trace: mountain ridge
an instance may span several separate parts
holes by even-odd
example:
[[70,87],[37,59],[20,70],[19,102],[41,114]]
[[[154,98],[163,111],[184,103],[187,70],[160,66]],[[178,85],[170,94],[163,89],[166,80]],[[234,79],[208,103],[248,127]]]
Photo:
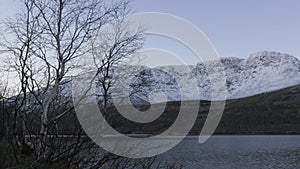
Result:
[[[178,83],[187,83],[190,78],[197,78],[197,86],[200,90],[199,94],[201,99],[207,100],[211,100],[210,95],[212,84],[209,76],[218,73],[219,70],[222,70],[226,77],[226,93],[227,99],[233,99],[246,97],[258,94],[281,89],[300,84],[300,61],[292,55],[275,52],[262,51],[251,54],[247,59],[232,57],[219,58],[221,65],[216,62],[212,61],[208,63],[198,63],[194,66],[187,66],[192,70],[188,70],[182,66],[160,66],[158,70],[154,68],[144,72],[144,74],[139,76],[135,82],[139,82],[137,86],[141,86],[138,93],[133,95],[136,97],[149,102],[147,94],[154,90],[161,89],[169,95],[169,101],[180,101],[180,94],[173,94],[177,84],[177,83],[169,83],[172,80],[166,76],[162,76],[158,78],[153,76],[153,74],[159,74],[159,70],[163,74],[163,72],[171,73],[173,75],[178,76],[174,79],[179,79],[183,81]],[[159,102],[159,98],[153,98],[153,102]],[[189,101],[190,100],[195,100],[191,94]],[[192,89],[186,93],[193,93],[193,89]],[[147,86],[142,86],[146,82]],[[162,84],[162,82],[168,82],[168,83]]]
[[[207,100],[211,101],[211,95],[212,85],[210,75],[214,76],[221,69],[226,77],[225,88],[226,86],[226,100],[238,99],[278,90],[286,88],[300,84],[300,61],[292,55],[275,52],[262,51],[251,54],[247,59],[232,57],[220,58],[220,62],[217,65],[215,62],[207,63],[198,63],[195,65],[190,65],[162,66],[155,68],[150,68],[143,66],[135,66],[134,69],[138,69],[137,74],[133,75],[129,86],[119,85],[117,91],[124,92],[124,87],[129,88],[130,94],[130,100],[132,104],[142,104],[157,103],[169,101],[181,101],[183,95],[186,100]],[[62,102],[72,99],[72,80],[66,79],[60,88],[59,98]],[[199,92],[199,96],[195,97],[196,88],[190,88],[182,94],[180,91],[180,85],[189,82],[192,78],[196,79],[197,86]],[[163,92],[166,97],[161,97],[163,96],[156,93]],[[102,90],[98,87],[96,90],[96,94]],[[216,89],[216,92],[224,92],[220,86],[221,90]],[[124,97],[129,95],[128,94],[122,93]],[[179,83],[175,80],[179,78]],[[101,100],[101,96],[96,98]],[[110,103],[114,102],[111,98]],[[120,82],[123,82],[121,78]]]

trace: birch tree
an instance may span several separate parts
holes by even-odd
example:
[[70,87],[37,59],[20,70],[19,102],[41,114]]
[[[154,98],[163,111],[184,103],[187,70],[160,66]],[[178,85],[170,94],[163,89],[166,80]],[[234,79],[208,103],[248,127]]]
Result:
[[[13,59],[9,64],[18,74],[21,91],[25,99],[25,94],[30,93],[35,103],[41,108],[40,117],[40,127],[38,135],[37,154],[41,159],[46,158],[48,154],[52,154],[47,137],[50,124],[55,122],[69,111],[61,112],[53,118],[49,119],[50,109],[51,105],[57,98],[60,91],[60,86],[67,80],[71,70],[74,68],[74,63],[79,59],[90,53],[92,49],[90,42],[96,32],[100,30],[102,26],[122,16],[130,11],[128,0],[108,4],[101,0],[90,0],[86,1],[78,0],[23,0],[24,7],[22,11],[17,15],[16,19],[8,19],[4,24],[6,30],[4,34],[4,40],[1,44],[2,51],[9,55]],[[117,48],[126,48],[126,46],[121,46],[117,41],[112,52]],[[138,40],[133,37],[132,41]],[[103,64],[107,65],[107,61]],[[27,103],[22,105],[27,106]]]

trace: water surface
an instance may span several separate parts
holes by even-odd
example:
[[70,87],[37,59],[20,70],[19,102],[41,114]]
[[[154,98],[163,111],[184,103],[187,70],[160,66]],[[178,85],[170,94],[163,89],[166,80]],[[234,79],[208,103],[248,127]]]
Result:
[[171,150],[157,157],[157,161],[160,161],[170,163],[182,164],[186,168],[190,169],[209,168],[237,169],[250,168],[300,168],[300,136],[295,136],[283,135],[277,136],[273,135],[269,136],[262,135],[256,136],[236,136],[223,135],[219,136],[213,136],[206,142],[202,144],[198,144],[198,138],[193,136],[185,138],[181,143]]

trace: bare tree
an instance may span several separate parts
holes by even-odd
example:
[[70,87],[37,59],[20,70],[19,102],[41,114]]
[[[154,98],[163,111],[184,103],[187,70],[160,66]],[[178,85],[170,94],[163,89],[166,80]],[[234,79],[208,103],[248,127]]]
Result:
[[[143,45],[144,41],[143,33],[145,29],[141,26],[140,26],[134,30],[130,29],[130,27],[124,18],[121,18],[111,24],[108,31],[101,32],[97,32],[93,39],[91,40],[92,52],[93,59],[98,71],[96,73],[97,81],[100,89],[100,93],[97,93],[100,98],[103,111],[107,111],[109,99],[111,99],[111,88],[114,86],[119,86],[119,88],[128,87],[123,84],[121,80],[125,78],[129,78],[134,75],[134,70],[128,70],[135,66],[129,64],[133,61],[138,62],[140,58],[136,55]],[[128,95],[124,96],[120,93],[113,93],[119,98],[124,97],[128,97]],[[124,17],[127,13],[124,10]]]
[[[129,11],[128,1],[121,1],[107,6],[102,0],[92,0],[88,1],[74,0],[24,0],[24,11],[18,15],[15,20],[7,20],[5,23],[7,39],[1,43],[2,51],[10,55],[13,60],[9,63],[19,76],[20,86],[23,100],[21,105],[25,111],[27,103],[25,103],[28,91],[33,99],[33,101],[41,107],[40,122],[40,131],[37,133],[39,140],[37,147],[37,153],[40,158],[45,158],[51,151],[48,145],[47,136],[51,123],[55,124],[57,120],[70,111],[65,111],[58,114],[54,117],[50,119],[49,118],[51,104],[56,100],[60,91],[60,87],[64,82],[72,69],[77,59],[82,57],[91,52],[92,48],[89,43],[93,35],[104,25],[122,16]],[[122,42],[116,42],[109,55],[114,56],[121,53],[114,51],[127,47],[122,45],[126,40]],[[112,65],[105,61],[104,65]],[[135,41],[136,37],[128,40]]]
[[[130,12],[129,1],[122,1],[108,5],[103,0],[90,0],[86,1],[78,0],[23,0],[24,5],[24,9],[14,20],[10,19],[4,22],[5,31],[3,31],[4,36],[4,40],[0,43],[1,51],[10,57],[7,63],[12,71],[16,72],[20,86],[15,98],[14,129],[17,142],[21,142],[25,138],[20,138],[26,130],[30,137],[33,136],[38,140],[32,141],[34,149],[38,157],[36,161],[48,159],[52,160],[67,159],[68,165],[80,163],[86,154],[80,152],[79,146],[86,148],[89,152],[90,144],[84,144],[83,133],[80,127],[76,128],[77,140],[73,143],[72,141],[70,148],[62,148],[49,139],[49,135],[53,135],[49,131],[54,127],[58,135],[59,127],[56,122],[73,110],[72,107],[65,109],[59,109],[66,107],[66,102],[60,103],[61,99],[62,86],[69,80],[70,71],[74,68],[75,63],[80,59],[84,59],[86,55],[92,54],[95,60],[95,64],[98,69],[97,76],[101,87],[103,102],[103,107],[106,112],[110,95],[110,89],[115,84],[123,84],[116,78],[113,79],[115,67],[120,67],[124,63],[135,53],[141,48],[143,44],[142,29],[130,30],[126,29],[128,25],[122,18]],[[124,168],[121,163],[117,164],[118,160],[123,161],[118,156],[107,153],[96,160],[95,166],[100,167],[110,161],[115,168]],[[25,123],[30,123],[31,117],[27,116],[28,112],[36,113],[39,120],[39,131],[35,132]],[[102,27],[108,23],[112,25],[112,32],[103,32]],[[146,168],[154,164],[151,158],[148,165],[140,168]],[[142,165],[142,160],[137,163]],[[59,151],[54,148],[58,147]]]

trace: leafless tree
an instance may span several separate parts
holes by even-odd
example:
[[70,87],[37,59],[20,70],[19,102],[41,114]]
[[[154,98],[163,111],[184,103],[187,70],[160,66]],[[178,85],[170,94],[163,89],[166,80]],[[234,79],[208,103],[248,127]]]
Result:
[[[20,109],[24,111],[28,107],[27,96],[30,92],[31,102],[38,104],[41,109],[40,120],[40,132],[36,133],[39,139],[37,146],[37,153],[40,158],[44,158],[51,153],[47,136],[50,124],[55,124],[57,120],[70,111],[68,110],[61,112],[53,117],[49,117],[51,106],[58,96],[62,85],[70,74],[76,60],[83,57],[91,52],[93,48],[90,44],[91,40],[95,34],[104,25],[127,14],[130,9],[128,1],[121,1],[107,5],[103,0],[91,0],[87,1],[75,0],[24,0],[24,10],[17,15],[16,19],[10,19],[5,21],[4,25],[6,29],[3,34],[5,34],[4,39],[1,44],[2,52],[10,56],[9,64],[11,69],[17,72],[19,78],[21,102]],[[134,44],[133,41],[138,41],[140,31],[131,38],[129,37],[120,41],[116,41],[112,48],[107,56],[108,60],[103,63],[102,67],[111,66],[118,54],[119,62],[124,56],[121,52],[128,47],[127,42]],[[137,45],[136,49],[140,48]]]
[[[67,159],[68,165],[79,164],[86,154],[80,152],[82,147],[86,148],[88,154],[90,150],[90,144],[84,144],[83,132],[80,126],[75,128],[78,130],[72,134],[77,136],[77,141],[70,143],[71,146],[64,148],[57,144],[59,127],[56,122],[74,110],[66,106],[66,102],[59,102],[64,99],[60,94],[63,90],[62,86],[69,81],[70,72],[75,68],[75,64],[78,60],[82,59],[91,54],[95,60],[95,66],[97,66],[97,73],[98,81],[101,87],[104,111],[107,111],[108,103],[110,96],[110,88],[116,84],[123,84],[116,78],[113,79],[115,67],[122,67],[125,62],[143,46],[143,28],[132,30],[125,29],[129,26],[122,18],[130,12],[129,2],[124,0],[107,5],[106,1],[100,0],[90,0],[86,1],[78,0],[23,0],[24,8],[15,19],[8,19],[3,24],[4,31],[2,31],[3,39],[0,44],[1,49],[1,53],[8,57],[7,63],[9,70],[15,72],[18,78],[19,90],[14,98],[15,103],[14,112],[14,135],[16,144],[21,144],[24,139],[24,132],[28,133],[30,137],[34,136],[32,143],[37,156],[36,161],[54,159],[58,161]],[[103,157],[96,159],[95,167],[100,167],[110,161],[115,168],[125,168],[122,166],[117,166],[118,160],[125,162],[117,156],[108,153],[103,155]],[[28,112],[35,114],[39,119],[39,131],[34,131],[30,125],[33,116],[28,117]],[[111,32],[106,32],[102,30],[103,26],[108,24],[112,26]],[[56,132],[56,141],[49,139],[49,135],[55,134],[55,132],[50,132],[53,128]],[[144,169],[154,164],[151,158],[148,166],[142,166],[143,160],[138,162]]]
[[[145,29],[141,26],[133,30],[129,28],[128,24],[124,18],[121,18],[111,24],[108,31],[101,32],[97,32],[94,37],[91,41],[93,59],[98,71],[96,73],[97,81],[100,86],[100,92],[96,94],[98,94],[102,101],[101,106],[105,112],[107,111],[109,99],[111,99],[111,89],[114,85],[120,87],[118,88],[129,87],[122,83],[122,79],[126,78],[130,78],[136,72],[128,69],[135,67],[129,64],[133,61],[133,58],[136,63],[139,61],[139,57],[137,56],[138,50],[142,48],[144,40],[143,33]],[[123,97],[128,97],[128,95],[124,96],[119,92],[113,94],[120,98]],[[124,17],[127,13],[123,11]]]

